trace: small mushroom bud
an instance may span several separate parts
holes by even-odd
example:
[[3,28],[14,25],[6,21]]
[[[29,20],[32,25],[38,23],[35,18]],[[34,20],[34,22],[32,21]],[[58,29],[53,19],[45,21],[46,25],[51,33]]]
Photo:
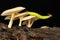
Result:
[[47,29],[45,28],[51,28],[47,26],[42,26],[41,28]]

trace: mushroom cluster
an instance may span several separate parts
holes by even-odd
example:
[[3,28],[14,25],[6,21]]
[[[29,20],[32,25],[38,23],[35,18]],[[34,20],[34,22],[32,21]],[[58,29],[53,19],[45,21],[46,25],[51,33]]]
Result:
[[[8,26],[8,28],[11,28],[14,20],[20,19],[19,20],[19,26],[23,25],[22,24],[22,21],[25,22],[27,27],[30,28],[34,22],[35,21],[39,19],[46,19],[51,17],[51,15],[50,14],[46,16],[43,16],[38,14],[34,12],[31,12],[27,11],[22,13],[18,13],[25,9],[27,8],[21,7],[14,7],[16,8],[9,9],[4,11],[1,15],[2,16],[6,16],[5,19],[6,20],[10,20]],[[27,24],[26,22],[27,20]]]

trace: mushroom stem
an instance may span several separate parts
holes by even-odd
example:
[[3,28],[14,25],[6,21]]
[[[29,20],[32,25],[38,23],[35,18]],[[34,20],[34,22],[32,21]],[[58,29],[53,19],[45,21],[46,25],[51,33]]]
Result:
[[19,26],[21,26],[22,22],[22,20],[23,16],[21,16],[19,20]]
[[[27,26],[28,28],[31,28],[32,25],[34,23],[35,20],[33,19],[33,20],[32,19],[28,20],[28,25]],[[32,21],[31,21],[32,20]]]
[[30,28],[31,26],[31,19],[29,20],[28,21],[27,27]]
[[9,21],[8,28],[11,28],[12,24],[13,24],[14,14],[13,12],[11,15],[10,23]]
[[35,20],[32,20],[31,27],[32,25],[33,24]]

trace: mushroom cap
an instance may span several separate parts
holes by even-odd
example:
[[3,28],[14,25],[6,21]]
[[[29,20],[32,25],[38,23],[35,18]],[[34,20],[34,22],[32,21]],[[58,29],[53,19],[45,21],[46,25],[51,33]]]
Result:
[[[6,18],[5,16],[5,20],[10,20],[11,18],[11,16],[7,16]],[[19,19],[17,18],[13,19],[15,20]]]
[[40,27],[43,28],[49,28],[51,27],[45,26]]
[[28,15],[27,12],[26,12],[19,14],[14,17],[16,18],[22,16],[27,16]]
[[[22,15],[23,17],[28,15],[27,12],[23,12],[25,13],[18,14],[18,13],[14,16],[14,20],[16,20],[20,18]],[[10,14],[9,16],[7,16],[6,15],[5,20],[9,20],[11,18]]]
[[11,16],[7,16],[6,18],[5,16],[5,20],[7,20],[11,18]]
[[25,9],[24,7],[14,7],[16,8],[9,9],[4,11],[1,15],[2,16],[11,15],[11,13],[14,13],[19,12]]
[[26,16],[28,17],[24,17],[22,20],[22,21],[27,20],[29,20],[36,17],[34,16]]

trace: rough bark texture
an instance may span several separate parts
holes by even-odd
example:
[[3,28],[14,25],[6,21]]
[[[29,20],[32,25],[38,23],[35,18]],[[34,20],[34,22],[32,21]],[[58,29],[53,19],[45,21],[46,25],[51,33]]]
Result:
[[13,26],[11,29],[7,28],[7,25],[2,23],[0,23],[0,40],[60,40],[60,28],[51,28],[47,29],[37,28],[30,28],[30,29],[24,26],[22,27],[17,26]]

